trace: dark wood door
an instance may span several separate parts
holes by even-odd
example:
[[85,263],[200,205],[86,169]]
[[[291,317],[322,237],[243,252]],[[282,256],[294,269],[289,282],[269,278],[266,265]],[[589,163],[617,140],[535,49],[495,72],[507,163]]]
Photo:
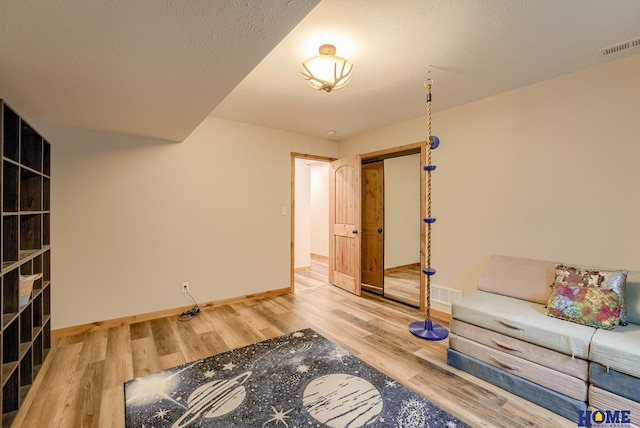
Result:
[[362,189],[361,196],[362,208],[361,265],[362,287],[383,295],[384,265],[384,161],[377,161],[362,165]]

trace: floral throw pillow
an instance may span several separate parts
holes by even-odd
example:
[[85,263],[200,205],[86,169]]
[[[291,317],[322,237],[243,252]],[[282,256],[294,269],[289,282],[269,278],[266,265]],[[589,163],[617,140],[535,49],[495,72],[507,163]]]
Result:
[[547,304],[546,314],[553,317],[593,327],[610,330],[619,324],[620,314],[620,300],[618,294],[610,289],[559,284],[552,284],[552,291]]
[[591,269],[571,266],[562,264],[557,264],[555,271],[555,278],[554,283],[561,284],[610,289],[617,293],[621,302],[620,321],[620,325],[628,325],[626,297],[626,283],[628,271],[624,270],[609,270]]

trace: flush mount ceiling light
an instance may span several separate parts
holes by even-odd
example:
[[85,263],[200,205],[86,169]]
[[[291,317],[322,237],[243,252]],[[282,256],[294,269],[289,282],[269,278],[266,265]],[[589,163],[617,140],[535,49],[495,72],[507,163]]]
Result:
[[353,66],[348,60],[336,55],[336,47],[331,44],[322,44],[319,49],[320,55],[308,59],[302,63],[304,70],[300,72],[314,90],[323,90],[328,93],[334,90],[339,90],[348,84],[351,79]]

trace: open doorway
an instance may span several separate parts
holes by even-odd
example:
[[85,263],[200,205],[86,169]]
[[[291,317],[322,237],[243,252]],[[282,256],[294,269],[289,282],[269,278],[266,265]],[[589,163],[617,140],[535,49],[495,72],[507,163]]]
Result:
[[[329,175],[329,162],[334,159],[325,157],[298,153],[292,153],[291,166],[292,171],[291,192],[291,292],[295,290],[295,285],[307,287],[318,285],[313,279],[315,272],[318,278],[326,278],[327,274],[329,237],[329,196],[328,191]],[[304,278],[309,280],[302,281],[294,279],[295,274],[305,272]]]
[[[389,298],[424,309],[424,277],[421,273],[426,244],[422,219],[426,214],[426,206],[423,190],[426,184],[425,175],[420,173],[420,166],[426,162],[426,153],[424,141],[366,154],[359,156],[358,165],[388,160],[389,170],[394,168],[410,172],[413,182],[411,191],[405,192],[407,197],[411,199],[412,206],[418,204],[420,214],[416,215],[415,208],[409,208],[396,202],[388,202],[385,211],[390,207],[397,208],[398,213],[409,217],[404,224],[411,224],[413,228],[406,239],[397,234],[399,244],[397,248],[409,254],[408,261],[403,261],[396,257],[391,249],[386,249],[388,245],[381,246],[383,253],[377,259],[383,267],[384,275],[383,283],[389,285],[388,289],[377,293]],[[335,159],[304,154],[292,153],[291,168],[292,173],[291,188],[291,292],[295,292],[296,281],[300,276],[295,270],[311,269],[314,259],[321,258],[323,272],[319,276],[323,277],[326,285],[327,270],[331,271],[331,244],[329,244],[329,260],[325,260],[324,250],[311,249],[310,220],[306,220],[301,212],[311,194],[299,193],[300,190],[311,192],[311,177],[304,174],[295,179],[299,172],[309,168],[318,161],[329,167],[331,178],[332,165],[336,165]],[[396,293],[392,290],[393,275],[399,276],[400,283],[410,282],[410,285],[400,284],[403,290]],[[389,244],[394,240],[394,229],[389,221],[389,232],[384,231],[384,222],[381,228],[388,236]],[[362,262],[359,249],[356,264],[359,279],[362,265],[366,265],[368,261]],[[351,233],[359,236],[365,233],[360,230],[360,219],[357,225]],[[408,185],[398,184],[396,188],[408,190]],[[400,296],[410,289],[411,296],[407,298]],[[411,165],[407,165],[402,161],[410,159]],[[411,278],[404,278],[404,274],[409,274]],[[329,283],[336,285],[329,277]],[[419,243],[419,248],[415,248],[415,243]],[[357,176],[361,177],[359,167]],[[358,202],[360,199],[360,191],[358,191]],[[377,226],[374,233],[379,233]],[[358,241],[358,248],[363,248]],[[403,219],[398,224],[403,225]],[[327,196],[325,201],[331,197]]]

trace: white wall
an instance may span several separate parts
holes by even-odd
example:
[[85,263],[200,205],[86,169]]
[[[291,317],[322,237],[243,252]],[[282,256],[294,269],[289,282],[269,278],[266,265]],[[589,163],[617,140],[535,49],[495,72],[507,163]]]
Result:
[[217,119],[209,117],[181,144],[172,144],[145,138],[39,125],[38,129],[52,143],[52,328],[59,328],[188,305],[189,301],[179,291],[180,282],[190,281],[193,296],[200,301],[210,301],[288,287],[290,255],[290,217],[281,215],[281,208],[290,206],[290,153],[294,151],[336,157],[336,142]]
[[[433,176],[433,208],[438,220],[433,227],[433,267],[438,270],[433,283],[464,290],[465,294],[474,291],[483,265],[491,253],[601,266],[640,270],[640,220],[640,171],[640,121],[638,115],[640,96],[640,54],[434,114],[433,133],[441,138],[441,146],[431,154],[437,168]],[[424,117],[340,142],[340,157],[424,140]],[[433,89],[434,105],[438,97],[447,97],[435,84]],[[421,82],[416,83],[416,91],[421,91]]]
[[310,267],[311,239],[311,194],[310,190],[311,182],[311,168],[307,159],[295,158],[295,236],[294,249],[295,253],[294,262],[294,268]]
[[327,257],[329,256],[329,162],[316,162],[310,165],[310,195],[311,199],[310,204],[310,220],[311,236],[310,251],[314,254]]
[[421,171],[420,154],[413,154],[384,160],[384,194],[385,202],[384,225],[384,269],[420,262],[420,229],[422,220],[420,216],[420,177]]

